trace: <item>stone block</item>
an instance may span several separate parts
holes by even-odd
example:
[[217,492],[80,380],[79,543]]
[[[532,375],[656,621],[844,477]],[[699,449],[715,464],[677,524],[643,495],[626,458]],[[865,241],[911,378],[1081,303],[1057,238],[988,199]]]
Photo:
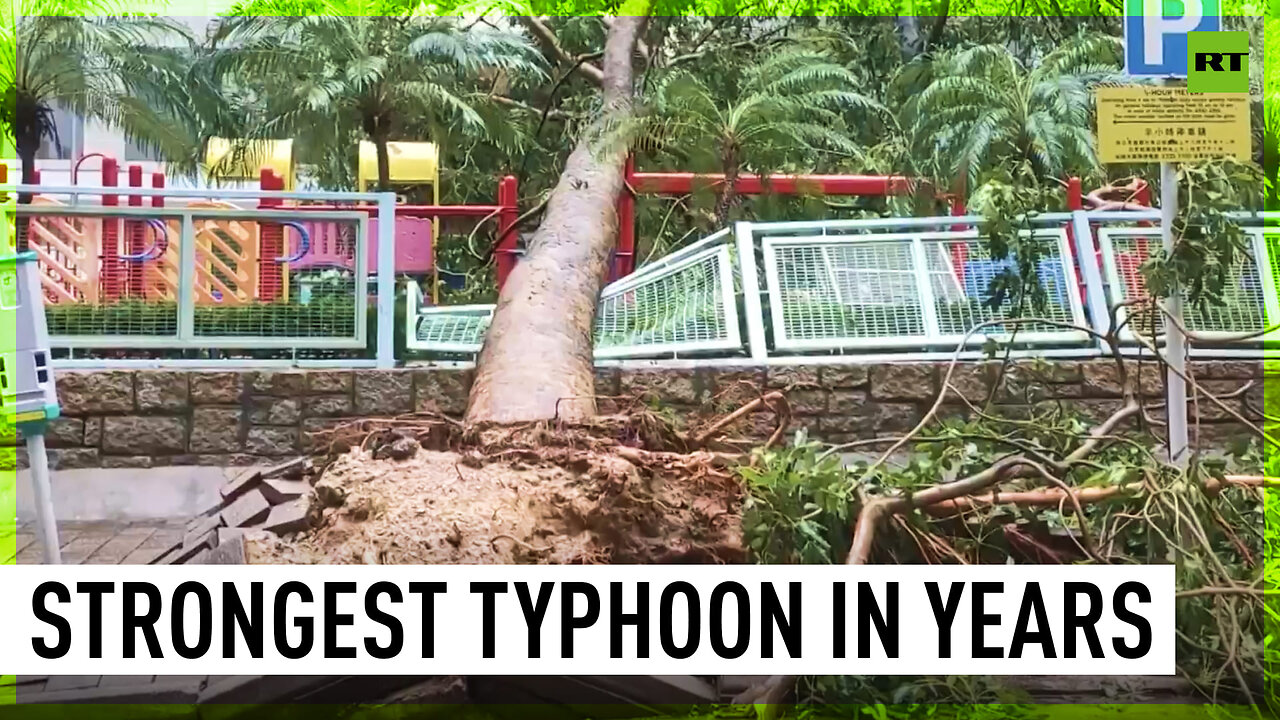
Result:
[[[1087,363],[1067,360],[1021,359],[1010,362],[1008,372],[1012,377],[1030,381],[1034,380],[1040,383],[1065,384],[1081,382],[1084,378],[1084,368]],[[998,367],[999,363],[991,363]]]
[[823,415],[827,413],[828,401],[828,392],[824,390],[794,390],[787,393],[793,416],[808,416]]
[[279,478],[271,478],[263,481],[259,490],[270,504],[277,505],[308,495],[311,491],[311,484],[305,480],[290,480]]
[[182,453],[187,447],[187,422],[185,418],[152,416],[105,417],[102,440],[104,453],[123,455],[149,455]]
[[190,404],[188,380],[190,374],[185,372],[148,370],[138,371],[135,380],[136,400],[139,411],[175,411],[185,409]]
[[63,414],[78,415],[132,412],[134,408],[134,377],[131,371],[64,371],[59,373],[56,379],[59,398]]
[[354,373],[350,371],[314,371],[307,374],[307,392],[313,394],[350,393],[352,389]]
[[249,377],[249,386],[253,394],[283,397],[291,397],[305,394],[307,387],[307,373],[293,370],[283,371],[262,371],[251,373]]
[[935,376],[937,368],[933,364],[917,363],[903,363],[901,364],[885,364],[874,366],[870,374],[871,393],[873,398],[888,400],[936,400]]
[[718,412],[731,411],[761,396],[766,390],[766,373],[763,367],[747,369],[722,371],[713,375],[714,388],[713,409]]
[[[344,421],[336,419],[309,418],[302,420],[300,428],[300,452],[311,452],[328,451],[329,439],[318,437],[314,434],[330,429]],[[345,452],[349,447],[343,446],[338,452]]]
[[[1114,361],[1094,361],[1084,365],[1083,374],[1083,396],[1092,398],[1111,397],[1121,397],[1123,390],[1121,383],[1119,369]],[[1153,361],[1140,363],[1132,361],[1125,361],[1125,371],[1130,382],[1136,384],[1139,393],[1148,397],[1158,397],[1164,393],[1164,382],[1163,371],[1159,364]]]
[[155,458],[148,456],[105,456],[101,458],[101,467],[109,469],[112,468],[152,468],[155,464]]
[[244,379],[239,372],[200,372],[191,374],[190,381],[190,392],[191,402],[196,405],[211,404],[232,404],[240,402],[244,384]]
[[596,396],[615,398],[619,393],[620,372],[617,368],[609,367],[597,367],[594,371],[594,388]]
[[820,372],[821,384],[828,389],[836,389],[859,388],[867,385],[870,377],[870,367],[865,364],[850,364],[848,365],[835,365],[822,367]]
[[946,380],[950,386],[948,390],[948,398],[954,400],[962,398],[976,404],[985,402],[997,377],[999,363],[989,362],[979,362],[975,363],[958,363],[947,381],[945,366],[938,369],[939,384]]
[[793,388],[798,389],[816,389],[822,387],[820,379],[820,370],[817,365],[811,366],[770,367],[767,372],[767,387],[777,389]]
[[310,503],[305,497],[273,507],[262,526],[265,530],[279,534],[287,534],[305,530],[311,526],[313,517],[310,508]]
[[48,448],[57,448],[83,447],[85,438],[85,420],[66,416],[60,416],[49,423],[46,427],[45,437]]
[[290,398],[255,398],[252,402],[249,418],[250,423],[256,425],[294,425],[298,423],[301,415],[300,403],[298,399]]
[[302,415],[309,418],[320,417],[334,417],[350,415],[355,409],[350,395],[325,395],[306,398],[302,409]]
[[296,454],[298,450],[299,433],[297,428],[289,427],[263,426],[256,426],[249,429],[245,446],[246,451],[254,455],[277,456]]
[[890,403],[868,400],[860,405],[856,404],[855,398],[845,394],[840,402],[845,411],[840,413],[832,412],[820,419],[820,428],[824,436],[839,434],[853,434],[860,438],[868,438],[899,434],[909,431],[917,424],[922,416],[919,406],[909,403]]
[[241,412],[240,408],[216,407],[196,407],[192,414],[192,429],[189,449],[195,453],[217,453],[234,452],[241,449]]
[[99,418],[86,418],[85,423],[84,446],[96,448],[100,448],[102,435],[103,419]]
[[420,412],[438,412],[448,414],[460,414],[465,412],[473,379],[473,371],[467,370],[430,369],[414,371],[412,375],[414,390],[414,410]]
[[243,528],[258,524],[266,519],[271,509],[271,505],[259,490],[251,490],[227,505],[221,512],[222,525],[231,528]]
[[378,415],[382,416],[408,413],[413,410],[413,384],[412,375],[408,372],[397,370],[372,370],[358,372],[355,377],[355,410],[358,415]]
[[866,390],[836,390],[831,393],[828,411],[828,415],[833,417],[846,416],[860,416],[866,414],[866,408],[871,403]]
[[1197,379],[1248,380],[1262,377],[1264,373],[1264,361],[1249,361],[1195,361],[1190,364]]
[[702,383],[696,382],[694,372],[687,370],[659,371],[655,370],[621,371],[620,380],[620,394],[631,397],[642,397],[646,404],[654,402],[664,405],[679,403],[701,404],[709,395],[709,388],[701,387]]
[[[66,449],[51,449],[47,452],[50,470],[60,470],[100,467],[100,450],[87,448]],[[17,456],[18,466],[23,468],[27,467],[25,448],[18,448]]]

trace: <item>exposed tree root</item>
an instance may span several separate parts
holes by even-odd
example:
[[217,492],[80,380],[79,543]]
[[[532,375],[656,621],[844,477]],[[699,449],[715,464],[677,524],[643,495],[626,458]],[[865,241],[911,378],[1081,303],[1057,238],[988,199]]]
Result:
[[331,457],[316,483],[317,495],[327,506],[317,527],[288,539],[255,539],[254,562],[405,563],[733,563],[747,560],[741,536],[742,487],[733,470],[750,460],[748,454],[723,450],[735,444],[724,436],[728,426],[752,413],[772,413],[776,443],[789,423],[789,407],[781,392],[764,394],[695,433],[682,431],[660,414],[633,404],[625,415],[602,416],[583,423],[463,424],[437,413],[419,413],[341,423],[312,435],[313,444]]

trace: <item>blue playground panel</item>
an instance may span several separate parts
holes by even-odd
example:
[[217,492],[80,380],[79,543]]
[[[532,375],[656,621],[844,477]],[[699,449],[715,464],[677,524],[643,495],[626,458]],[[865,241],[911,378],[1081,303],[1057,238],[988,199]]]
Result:
[[[989,298],[989,289],[992,279],[1007,269],[1017,273],[1017,267],[1013,258],[1000,261],[986,260],[967,261],[964,265],[963,285],[966,296],[984,302]],[[1057,259],[1046,259],[1040,261],[1037,274],[1052,303],[1065,307],[1068,303],[1067,291],[1063,278],[1065,274],[1061,260]]]

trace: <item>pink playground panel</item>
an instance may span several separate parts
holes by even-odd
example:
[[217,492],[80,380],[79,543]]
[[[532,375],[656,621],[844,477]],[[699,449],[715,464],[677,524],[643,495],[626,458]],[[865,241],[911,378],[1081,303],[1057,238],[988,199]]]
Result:
[[[355,240],[353,232],[342,233],[342,229],[353,227],[346,223],[318,221],[302,221],[310,236],[310,248],[302,258],[290,264],[290,269],[314,269],[332,267],[352,268],[354,256],[352,244]],[[432,219],[400,215],[395,222],[395,268],[397,273],[412,274],[430,274],[433,266]],[[378,220],[371,217],[368,222],[367,267],[370,274],[377,271],[377,258]],[[291,255],[297,252],[300,239],[294,231],[286,231],[286,239],[288,246],[286,252]]]

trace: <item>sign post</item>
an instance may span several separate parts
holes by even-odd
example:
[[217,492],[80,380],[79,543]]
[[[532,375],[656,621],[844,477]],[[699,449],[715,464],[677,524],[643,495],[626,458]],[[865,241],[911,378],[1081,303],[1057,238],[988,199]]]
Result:
[[[1181,329],[1183,325],[1182,298],[1180,289],[1175,285],[1167,302],[1168,319],[1164,324],[1166,329],[1167,393],[1166,403],[1169,450],[1170,461],[1180,467],[1186,467],[1188,458],[1189,436],[1187,420],[1187,392],[1185,374],[1186,342]],[[1161,200],[1161,240],[1166,253],[1173,252],[1175,242],[1173,228],[1178,209],[1177,171],[1173,162],[1161,162],[1160,194]]]
[[[1173,89],[1173,78],[1186,78],[1189,65],[1189,33],[1221,31],[1219,0],[1125,0],[1125,70],[1132,76],[1163,78],[1163,87]],[[1166,307],[1170,319],[1165,323],[1167,375],[1166,392],[1170,461],[1183,468],[1187,465],[1189,440],[1186,414],[1187,410],[1185,371],[1186,340],[1182,332],[1183,322],[1181,289],[1175,286],[1171,291]],[[1130,143],[1129,162],[1139,162],[1157,159],[1161,162],[1161,237],[1166,252],[1171,252],[1174,246],[1173,227],[1178,207],[1177,170],[1170,152],[1176,145],[1185,150],[1188,138],[1169,123],[1163,128],[1147,128],[1154,136],[1155,143],[1146,146],[1139,137],[1136,148]],[[1100,101],[1099,116],[1099,135],[1111,130],[1104,123]],[[1155,130],[1172,129],[1173,137]]]

